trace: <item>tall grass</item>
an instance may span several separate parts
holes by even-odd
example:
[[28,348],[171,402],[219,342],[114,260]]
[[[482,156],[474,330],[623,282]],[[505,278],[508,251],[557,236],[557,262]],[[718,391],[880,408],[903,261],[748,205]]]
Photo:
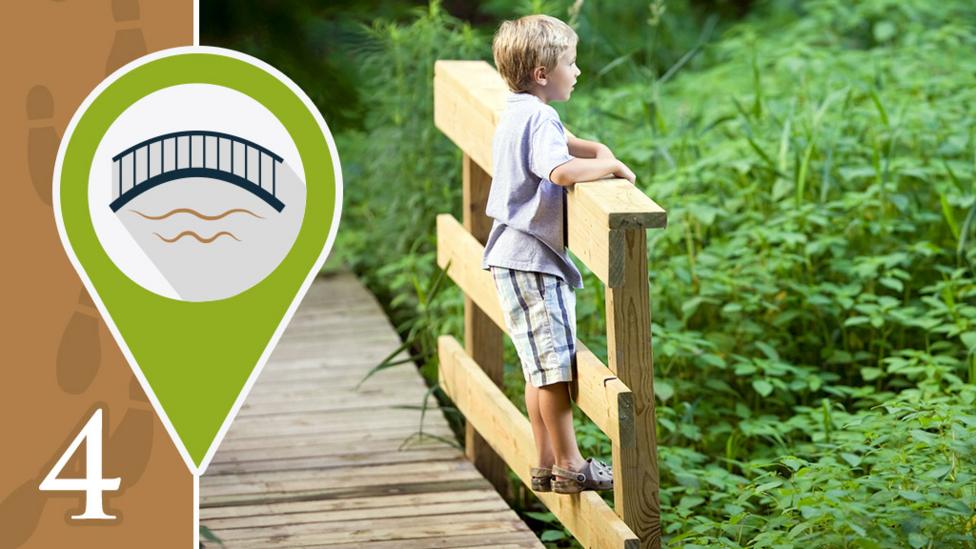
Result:
[[[677,547],[972,547],[976,494],[976,104],[976,7],[966,0],[924,2],[814,0],[761,2],[743,19],[713,17],[694,2],[641,2],[642,18],[614,33],[616,4],[522,2],[521,10],[544,9],[575,22],[581,34],[582,84],[571,102],[558,107],[575,134],[604,141],[637,171],[641,188],[669,210],[669,228],[650,233],[647,255],[652,303],[663,523],[667,543]],[[446,15],[436,1],[407,24],[375,23],[358,54],[363,128],[339,135],[347,184],[344,220],[335,252],[381,296],[429,376],[434,374],[434,336],[461,331],[460,294],[451,286],[435,291],[434,215],[457,210],[460,204],[459,153],[432,125],[432,65],[437,58],[487,58],[490,28],[480,32]],[[589,273],[578,303],[581,338],[598,353],[605,352],[603,304],[599,281]],[[526,514],[552,545],[570,544],[549,513]],[[585,453],[609,453],[606,438],[582,420],[577,427]],[[521,377],[510,348],[506,390],[520,406]],[[511,3],[495,1],[489,11],[510,17]],[[750,7],[727,3],[729,13]]]

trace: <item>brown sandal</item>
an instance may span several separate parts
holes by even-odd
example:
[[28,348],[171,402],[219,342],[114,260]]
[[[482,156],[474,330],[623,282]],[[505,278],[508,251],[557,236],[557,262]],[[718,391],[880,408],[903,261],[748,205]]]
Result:
[[587,490],[599,491],[613,489],[613,477],[612,468],[593,458],[588,458],[581,470],[575,471],[554,466],[552,470],[555,480],[552,484],[554,492],[562,494],[572,494]]
[[552,470],[548,468],[533,467],[530,469],[531,483],[531,487],[534,492],[552,492]]

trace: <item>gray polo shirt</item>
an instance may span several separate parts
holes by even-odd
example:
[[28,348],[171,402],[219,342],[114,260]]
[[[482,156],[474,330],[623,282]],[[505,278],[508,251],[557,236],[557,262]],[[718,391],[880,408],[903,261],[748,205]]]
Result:
[[530,93],[509,95],[493,139],[493,177],[485,214],[495,219],[486,246],[481,268],[487,269],[491,266],[552,274],[561,278],[574,288],[582,288],[582,279],[579,271],[568,256],[565,248],[564,219],[565,189],[551,182],[549,176],[556,167],[572,159],[563,127],[555,110]]

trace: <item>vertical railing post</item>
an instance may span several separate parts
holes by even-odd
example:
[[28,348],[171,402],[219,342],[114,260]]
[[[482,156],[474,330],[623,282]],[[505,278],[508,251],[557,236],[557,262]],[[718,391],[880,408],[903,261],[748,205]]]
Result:
[[[503,384],[503,333],[494,323],[469,297],[465,296],[465,330],[464,339],[467,354],[481,366],[491,380],[501,388]],[[463,159],[463,225],[481,244],[486,243],[493,221],[485,214],[485,210],[492,177],[465,153]],[[465,435],[465,449],[467,457],[504,498],[510,498],[506,464],[491,448],[487,442],[467,423]]]
[[607,288],[606,298],[608,366],[633,393],[635,441],[634,447],[622,448],[614,442],[612,450],[615,482],[614,497],[614,510],[640,539],[640,547],[644,549],[658,549],[661,545],[659,478],[657,454],[655,404],[653,388],[653,364],[647,258],[645,228],[625,229],[624,266],[624,284],[615,288]]

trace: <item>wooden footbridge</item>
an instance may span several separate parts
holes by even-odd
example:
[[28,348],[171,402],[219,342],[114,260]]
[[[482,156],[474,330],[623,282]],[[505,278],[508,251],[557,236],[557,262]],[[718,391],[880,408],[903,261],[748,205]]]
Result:
[[[490,223],[483,213],[490,183],[491,140],[507,91],[498,74],[484,62],[440,61],[435,68],[435,124],[463,150],[463,223],[446,214],[437,217],[438,263],[465,294],[465,344],[446,336],[439,339],[439,383],[467,419],[464,452],[442,441],[453,436],[432,398],[423,430],[440,438],[410,438],[420,424],[420,403],[428,391],[414,367],[384,369],[357,388],[357,384],[369,370],[401,343],[373,297],[350,274],[320,279],[307,296],[226,437],[201,483],[201,522],[230,547],[541,547],[541,543],[501,498],[510,492],[507,472],[510,467],[526,486],[536,453],[529,423],[501,391],[504,325],[490,275],[479,266]],[[572,389],[576,405],[611,439],[616,482],[612,507],[593,491],[575,495],[539,494],[542,501],[583,546],[599,548],[660,548],[661,535],[648,280],[646,229],[666,226],[666,212],[625,180],[578,183],[567,194],[567,246],[606,286],[608,365],[577,341],[577,371]]]
[[[308,547],[355,548],[543,547],[540,541],[458,449],[437,439],[412,437],[420,424],[419,406],[428,389],[414,366],[405,365],[381,371],[356,388],[371,368],[400,346],[399,338],[377,302],[351,274],[319,278],[312,286],[201,481],[200,521],[230,548]],[[424,421],[424,432],[450,440],[454,438],[433,396]]]

